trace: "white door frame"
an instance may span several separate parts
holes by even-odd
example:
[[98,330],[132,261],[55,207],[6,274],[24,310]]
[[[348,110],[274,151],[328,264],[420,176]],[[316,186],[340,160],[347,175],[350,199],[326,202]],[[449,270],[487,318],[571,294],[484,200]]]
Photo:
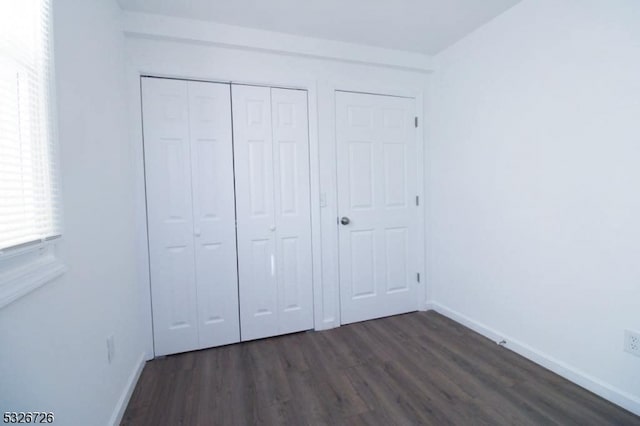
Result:
[[362,83],[352,80],[334,81],[319,85],[320,92],[326,95],[319,98],[320,130],[323,140],[320,154],[321,174],[320,197],[326,201],[327,208],[321,208],[322,227],[326,230],[321,236],[322,240],[323,285],[330,281],[336,284],[332,292],[324,287],[325,305],[328,298],[332,298],[333,311],[325,313],[320,319],[316,313],[316,329],[326,329],[341,326],[340,306],[339,263],[339,244],[337,219],[339,215],[337,189],[337,146],[335,112],[336,92],[340,91],[411,98],[415,99],[417,116],[419,124],[416,132],[417,190],[420,201],[417,228],[419,236],[417,264],[421,279],[418,284],[416,306],[418,310],[428,310],[425,262],[425,216],[427,199],[424,186],[426,144],[425,140],[424,105],[423,90],[397,87],[384,87]]
[[[130,65],[127,75],[127,86],[131,111],[130,118],[130,137],[133,142],[132,149],[136,172],[135,181],[136,224],[138,229],[138,243],[136,249],[139,267],[141,310],[140,319],[143,330],[143,334],[147,336],[146,351],[146,360],[154,359],[151,299],[150,266],[148,244],[146,205],[146,193],[144,163],[142,113],[141,78],[145,76],[220,83],[257,85],[259,86],[306,90],[308,97],[308,112],[311,197],[311,226],[313,275],[314,313],[316,310],[316,301],[321,290],[321,260],[319,188],[318,137],[317,89],[315,81],[303,80],[285,82],[281,81],[242,81],[221,77],[211,77],[203,78],[199,76],[153,72]],[[314,315],[314,329],[318,328]]]

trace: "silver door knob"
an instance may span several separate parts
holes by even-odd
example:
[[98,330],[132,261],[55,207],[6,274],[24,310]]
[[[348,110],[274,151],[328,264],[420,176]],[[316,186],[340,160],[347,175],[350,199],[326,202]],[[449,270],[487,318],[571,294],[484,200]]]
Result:
[[340,219],[340,223],[343,225],[348,225],[350,223],[350,219],[347,217],[343,217]]

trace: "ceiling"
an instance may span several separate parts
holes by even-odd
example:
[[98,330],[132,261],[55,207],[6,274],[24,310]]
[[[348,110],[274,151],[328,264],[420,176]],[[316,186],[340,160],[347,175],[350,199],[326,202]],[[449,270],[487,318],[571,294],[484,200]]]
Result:
[[204,20],[220,23],[307,36],[429,54],[434,54],[449,46],[520,1],[515,0],[302,0],[117,0],[124,10]]

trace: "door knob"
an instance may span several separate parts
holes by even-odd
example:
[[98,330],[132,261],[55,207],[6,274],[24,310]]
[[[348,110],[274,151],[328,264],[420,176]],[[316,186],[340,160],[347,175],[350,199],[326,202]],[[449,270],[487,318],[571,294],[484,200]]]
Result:
[[349,218],[345,216],[340,219],[340,223],[343,225],[348,225],[350,223],[350,219]]

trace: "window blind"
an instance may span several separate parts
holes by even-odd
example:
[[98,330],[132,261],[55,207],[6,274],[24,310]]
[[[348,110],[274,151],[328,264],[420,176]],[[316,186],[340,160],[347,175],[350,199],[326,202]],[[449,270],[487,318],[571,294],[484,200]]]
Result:
[[56,143],[53,119],[51,13],[50,0],[1,0],[0,5],[0,250],[60,235],[60,197]]

